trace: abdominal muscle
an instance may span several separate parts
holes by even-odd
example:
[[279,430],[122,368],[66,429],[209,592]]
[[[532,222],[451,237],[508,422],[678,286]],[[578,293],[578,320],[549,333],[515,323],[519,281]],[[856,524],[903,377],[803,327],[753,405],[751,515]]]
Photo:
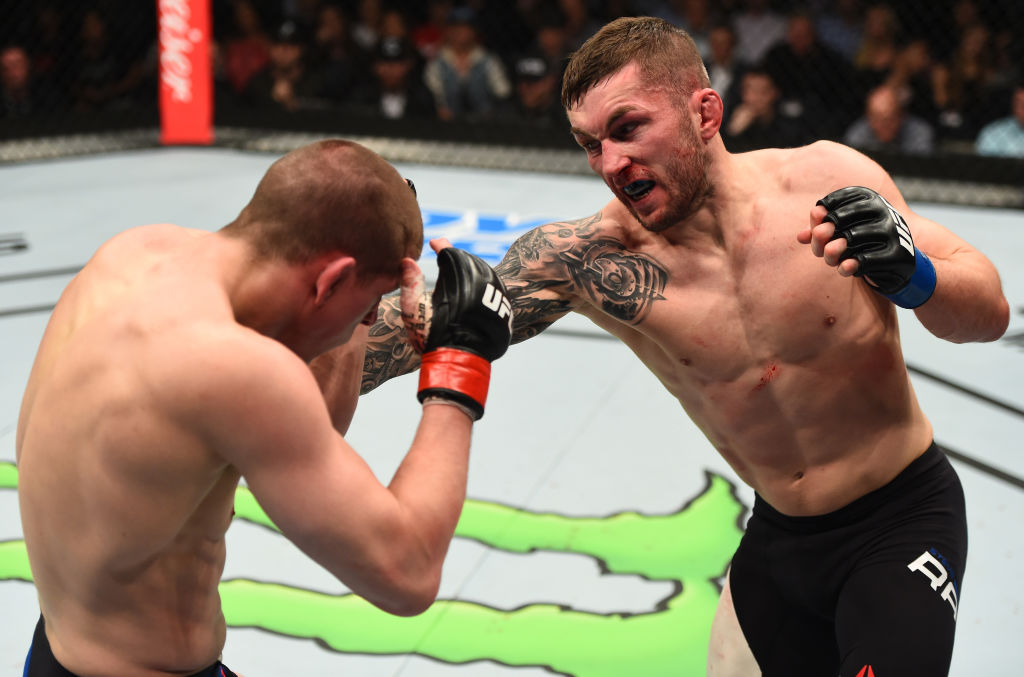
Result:
[[747,390],[744,386],[707,389],[700,401],[712,397],[732,403],[712,409],[680,399],[721,455],[747,484],[778,511],[791,516],[819,515],[831,512],[888,483],[930,444],[931,428],[922,414],[907,383],[870,384],[886,393],[870,393],[852,399],[850,389],[838,394],[832,378],[818,382],[797,366],[779,365],[772,395],[724,393],[724,389]]
[[758,357],[713,348],[699,358],[682,364],[648,337],[626,340],[641,359],[655,373],[738,476],[778,511],[794,517],[829,513],[888,483],[929,446],[933,434],[910,386],[894,327],[877,330],[874,335],[861,331],[856,341],[814,341],[814,349],[788,361],[777,353]]
[[[58,597],[41,590],[42,608],[53,653],[59,662],[76,674],[126,674],[152,676],[193,674],[215,662],[222,650],[226,631],[217,588],[224,561],[224,543],[177,543],[174,548],[158,555],[139,572],[131,572],[123,581],[118,574],[105,571],[86,576],[79,572],[76,581],[93,583],[93,589]],[[105,604],[104,596],[112,601]]]
[[[105,528],[72,533],[59,529],[33,541],[30,554],[49,640],[56,659],[75,674],[189,675],[216,662],[225,640],[225,623],[217,590],[225,559],[224,534],[228,526],[237,474],[229,469],[169,542],[158,546],[158,535],[172,529],[173,513],[160,517],[163,506],[143,499],[130,502],[128,510],[138,516],[137,525],[120,524],[119,534]],[[154,539],[140,538],[136,531],[149,530]],[[106,506],[93,506],[101,509],[89,518],[99,520]]]

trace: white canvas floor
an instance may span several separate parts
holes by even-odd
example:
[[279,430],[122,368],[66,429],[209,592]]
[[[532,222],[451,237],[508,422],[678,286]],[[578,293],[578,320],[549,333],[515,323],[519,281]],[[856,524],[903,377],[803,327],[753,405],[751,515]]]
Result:
[[[403,620],[374,611],[272,530],[255,522],[260,515],[240,496],[237,520],[228,532],[228,557],[222,594],[230,626],[224,662],[249,677],[301,674],[520,677],[560,674],[584,677],[699,675],[719,578],[732,552],[752,497],[668,395],[627,349],[579,318],[567,318],[539,337],[511,349],[495,366],[487,415],[475,431],[467,508],[445,566],[440,601],[424,616]],[[215,149],[164,149],[0,167],[0,675],[19,675],[39,610],[24,562],[15,484],[14,435],[20,397],[49,309],[70,277],[102,241],[127,227],[161,220],[211,230],[231,221],[274,156]],[[950,227],[991,256],[999,268],[1014,312],[1007,338],[991,344],[956,346],[932,338],[908,314],[901,316],[904,348],[919,398],[935,424],[937,440],[951,449],[967,495],[971,539],[952,674],[960,677],[1018,675],[1024,670],[1024,548],[1020,528],[1024,510],[1024,266],[1024,213],[918,204],[914,209]],[[416,182],[430,237],[441,234],[495,262],[515,235],[537,223],[593,213],[609,196],[598,179],[403,164],[402,172]],[[405,376],[363,397],[348,439],[387,482],[408,445],[418,418],[414,379]],[[429,252],[421,261],[429,277],[435,272]]]

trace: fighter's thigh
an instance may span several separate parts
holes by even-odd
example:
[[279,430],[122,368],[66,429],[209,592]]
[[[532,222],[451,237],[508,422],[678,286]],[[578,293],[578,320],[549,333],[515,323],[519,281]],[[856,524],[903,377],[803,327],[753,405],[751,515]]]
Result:
[[708,653],[707,673],[708,677],[759,677],[761,672],[742,631],[734,608],[728,573],[724,585],[712,624]]
[[936,560],[921,564],[908,554],[907,560],[864,568],[851,576],[840,595],[836,617],[836,631],[842,663],[840,673],[841,677],[855,677],[868,665],[876,675],[897,674],[946,675],[950,664],[955,631],[956,591],[945,581],[935,589],[931,584],[939,580],[942,565]]

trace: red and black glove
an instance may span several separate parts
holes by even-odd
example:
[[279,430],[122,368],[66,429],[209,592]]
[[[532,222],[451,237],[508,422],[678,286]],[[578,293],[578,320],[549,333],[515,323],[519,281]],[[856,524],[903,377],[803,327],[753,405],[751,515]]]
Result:
[[490,376],[490,363],[505,353],[511,341],[512,314],[505,287],[493,269],[480,258],[463,250],[448,247],[439,251],[437,257],[439,275],[432,296],[433,315],[421,362],[418,398],[420,402],[434,398],[446,399],[462,406],[477,421],[483,416]]

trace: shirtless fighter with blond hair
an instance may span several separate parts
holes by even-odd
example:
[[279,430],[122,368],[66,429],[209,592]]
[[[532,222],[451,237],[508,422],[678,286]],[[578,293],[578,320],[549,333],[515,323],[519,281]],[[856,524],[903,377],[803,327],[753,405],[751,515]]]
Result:
[[[422,278],[415,261],[422,248],[422,219],[413,189],[390,164],[361,145],[330,139],[290,152],[271,166],[236,221],[213,233],[163,224],[131,229],[106,242],[62,293],[41,342],[23,400],[16,439],[21,517],[41,613],[24,674],[95,677],[232,676],[220,662],[226,631],[218,590],[236,487],[242,477],[281,532],[353,591],[386,611],[404,616],[421,612],[434,602],[446,553],[463,505],[472,422],[483,415],[491,361],[505,352],[510,338],[509,314],[480,303],[504,291],[491,268],[468,253],[448,248],[438,254],[439,281],[433,295],[434,321],[426,341],[419,398],[425,405],[413,443],[390,484],[384,487],[344,437],[358,394],[366,327],[375,319],[381,295],[397,288],[415,289]],[[344,343],[321,362],[309,362]]]
[[[852,148],[829,142],[736,154],[727,151],[719,133],[724,111],[690,36],[662,20],[644,17],[613,20],[570,57],[561,92],[574,137],[616,198],[592,217],[537,227],[515,241],[497,270],[512,295],[515,342],[534,336],[569,312],[578,312],[623,341],[663,383],[738,475],[756,491],[756,503],[726,582],[712,628],[708,674],[824,677],[878,675],[942,675],[948,672],[966,551],[964,500],[958,477],[933,440],[932,426],[915,398],[901,352],[896,307],[914,308],[917,320],[938,337],[953,342],[994,341],[1006,330],[1009,314],[997,272],[987,258],[945,227],[912,212],[887,172]],[[397,311],[387,299],[368,348],[363,390],[419,364],[413,349],[402,350]]]

